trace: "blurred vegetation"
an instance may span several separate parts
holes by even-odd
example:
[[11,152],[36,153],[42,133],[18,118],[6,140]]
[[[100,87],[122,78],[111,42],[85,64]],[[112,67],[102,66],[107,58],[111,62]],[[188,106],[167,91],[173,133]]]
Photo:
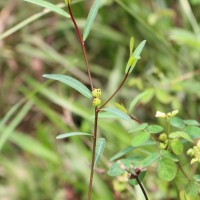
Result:
[[[44,13],[41,8],[23,1],[9,0],[0,2],[0,119],[0,200],[7,200],[71,200],[86,199],[91,154],[90,147],[91,143],[89,139],[83,138],[74,138],[60,142],[55,139],[57,134],[73,130],[79,130],[83,132],[91,132],[92,118],[92,109],[89,103],[73,90],[55,82],[48,81],[44,82],[41,74],[48,73],[60,73],[69,74],[89,86],[89,83],[81,49],[71,22],[53,13]],[[133,114],[143,122],[154,122],[156,110],[167,112],[178,109],[180,117],[184,119],[195,119],[200,121],[200,25],[200,0],[181,0],[177,1],[159,0],[128,0],[104,0],[89,38],[87,39],[86,46],[89,60],[94,78],[95,87],[102,87],[104,100],[117,87],[124,75],[124,68],[129,55],[129,38],[134,35],[136,43],[146,39],[147,43],[133,74],[114,101],[128,105],[136,95],[146,90],[147,94],[137,106]],[[124,193],[118,191],[120,186],[116,187],[116,180],[107,176],[107,171],[110,164],[109,159],[117,152],[130,145],[130,135],[126,132],[127,124],[110,120],[100,119],[100,133],[108,140],[103,159],[99,166],[94,182],[94,200],[111,199],[142,199],[143,197],[139,189],[128,186],[124,188]],[[151,199],[175,199],[176,191],[172,188],[169,192],[165,182],[161,182],[152,169],[144,182]],[[92,1],[74,0],[72,8],[79,27],[83,28]],[[61,3],[64,8],[63,0],[51,0],[55,4]]]

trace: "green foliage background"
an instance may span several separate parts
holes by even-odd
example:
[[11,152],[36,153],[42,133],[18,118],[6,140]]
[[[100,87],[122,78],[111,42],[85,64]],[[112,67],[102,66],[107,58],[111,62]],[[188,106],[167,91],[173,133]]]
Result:
[[[73,90],[55,82],[49,81],[43,82],[42,73],[63,73],[74,77],[89,86],[87,74],[79,42],[72,24],[70,20],[52,13],[47,14],[43,13],[41,8],[23,1],[11,0],[0,2],[0,93],[0,154],[0,199],[41,200],[86,199],[91,153],[90,149],[91,143],[90,139],[83,137],[62,141],[55,139],[56,135],[69,131],[92,132],[92,103]],[[103,93],[102,98],[105,100],[119,84],[124,75],[124,71],[129,54],[129,38],[134,35],[136,45],[145,38],[147,42],[142,54],[142,58],[138,63],[131,77],[114,101],[128,106],[135,96],[144,91],[149,91],[132,113],[143,122],[155,122],[156,120],[154,116],[157,110],[165,112],[178,109],[181,118],[200,120],[200,55],[200,29],[199,25],[200,17],[200,0],[169,1],[165,0],[104,0],[86,44],[87,51],[95,86],[102,89]],[[136,186],[135,191],[130,187],[110,177],[106,174],[110,164],[109,159],[116,153],[130,144],[130,136],[127,132],[127,124],[122,121],[100,119],[100,134],[107,139],[107,144],[103,158],[94,181],[94,199],[139,199],[143,198]],[[144,182],[151,199],[173,199],[176,195],[175,189],[168,190],[167,182],[160,182],[152,166]],[[83,28],[87,14],[91,5],[91,1],[74,0],[73,11],[79,27]],[[28,19],[33,21],[29,24],[18,24]],[[55,4],[64,2],[52,0],[51,2]]]

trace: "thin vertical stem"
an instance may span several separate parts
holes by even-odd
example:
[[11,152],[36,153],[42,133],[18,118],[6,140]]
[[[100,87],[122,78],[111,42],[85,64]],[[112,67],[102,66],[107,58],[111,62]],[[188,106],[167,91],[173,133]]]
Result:
[[144,195],[146,200],[148,200],[148,197],[144,188],[137,175],[135,178],[141,189]]
[[98,120],[98,111],[96,107],[95,108],[95,120],[94,125],[93,140],[92,155],[92,161],[91,166],[90,179],[88,193],[88,200],[92,199],[91,198],[92,186],[93,182],[94,168],[95,157],[96,149],[97,132]]
[[71,9],[69,2],[68,3],[68,8],[70,15],[72,21],[75,27],[77,35],[79,39],[82,49],[83,53],[86,66],[87,70],[90,83],[91,89],[92,90],[94,89],[93,85],[92,78],[89,65],[86,52],[85,45],[83,40],[79,29],[76,22]]

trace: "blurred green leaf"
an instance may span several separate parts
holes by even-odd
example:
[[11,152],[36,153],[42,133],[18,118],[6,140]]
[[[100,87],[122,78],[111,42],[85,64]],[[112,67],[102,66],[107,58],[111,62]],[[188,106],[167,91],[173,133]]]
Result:
[[200,175],[194,175],[193,178],[195,181],[200,182]]
[[146,129],[149,133],[154,134],[158,133],[162,131],[163,131],[163,127],[158,125],[148,125]]
[[57,80],[73,88],[79,92],[83,95],[88,98],[92,98],[92,94],[90,90],[84,85],[79,81],[69,76],[62,75],[58,74],[44,74],[43,77],[55,80]]
[[191,136],[193,138],[200,138],[200,127],[192,126],[188,126],[184,128],[184,132],[185,132]]
[[105,146],[106,142],[105,138],[99,138],[97,139],[96,150],[95,154],[94,169],[96,167],[104,151]]
[[194,120],[183,120],[186,125],[191,126],[200,126],[200,123],[198,121]]
[[55,153],[33,138],[27,135],[17,132],[11,136],[11,141],[18,146],[23,149],[23,150],[33,154],[39,157],[50,161],[58,165],[59,159],[56,153]]
[[131,145],[134,146],[138,146],[143,144],[150,138],[150,134],[148,132],[144,131],[142,132],[137,132],[135,136],[132,138]]
[[174,154],[179,155],[181,155],[183,152],[183,145],[179,139],[173,139],[170,144],[172,150]]
[[195,199],[193,200],[197,200],[198,196],[199,189],[199,185],[196,183],[192,181],[191,181],[186,185],[185,190],[187,197],[188,197],[192,200]]
[[101,4],[101,1],[103,0],[94,0],[94,2],[91,8],[88,16],[87,19],[84,29],[83,34],[83,40],[84,42],[87,38],[91,29],[95,19],[98,11]]
[[130,58],[132,54],[133,53],[134,45],[134,37],[132,36],[130,40]]
[[164,158],[168,158],[176,162],[178,162],[179,161],[176,156],[169,152],[170,151],[165,150],[161,150],[160,152],[161,156],[166,157]]
[[104,109],[100,109],[107,112],[109,112],[124,120],[130,120],[131,119],[129,115],[116,108],[102,108]]
[[158,161],[157,171],[158,175],[162,180],[169,181],[173,180],[175,178],[177,171],[177,167],[175,163],[171,159],[165,158],[163,158]]
[[167,104],[171,102],[172,101],[172,97],[167,93],[168,92],[161,89],[156,89],[156,93],[155,94],[157,99],[162,103]]
[[65,17],[70,18],[70,15],[62,9],[53,4],[43,0],[23,0],[34,4],[35,4],[48,9],[49,10],[61,15]]
[[132,146],[129,146],[124,149],[120,151],[112,157],[111,156],[110,161],[116,160],[117,159],[125,155],[134,149],[136,148]]
[[80,132],[69,132],[71,133],[66,133],[58,135],[56,138],[57,139],[62,139],[74,136],[83,136],[81,135],[88,136],[93,136],[91,134]]
[[148,123],[141,123],[143,124],[139,124],[135,125],[132,129],[131,127],[131,130],[127,131],[130,133],[139,132],[137,131],[145,130],[145,129],[148,125]]
[[143,168],[147,167],[157,160],[160,156],[160,153],[158,152],[153,152],[155,153],[150,153],[150,155],[145,158],[145,159],[141,161],[141,164]]
[[135,97],[131,102],[128,111],[129,109],[129,113],[131,113],[131,112],[139,101],[146,95],[146,91],[144,92],[143,92]]
[[170,123],[171,125],[177,128],[183,129],[185,126],[184,122],[181,118],[177,117],[173,117],[172,119],[171,117]]
[[181,137],[191,142],[193,142],[192,138],[186,133],[182,131],[175,131],[177,132],[173,132],[169,134],[169,137],[174,139],[177,138]]

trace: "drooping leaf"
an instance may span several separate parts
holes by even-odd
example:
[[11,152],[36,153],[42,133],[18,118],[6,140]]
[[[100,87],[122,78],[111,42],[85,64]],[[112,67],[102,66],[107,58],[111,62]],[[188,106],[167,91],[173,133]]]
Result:
[[150,134],[148,132],[144,131],[140,132],[138,132],[132,139],[131,145],[134,146],[138,146],[145,143],[150,137]]
[[158,125],[148,125],[147,128],[146,128],[149,133],[155,134],[160,132],[163,131],[163,127]]
[[173,117],[170,121],[170,124],[175,127],[178,128],[183,129],[185,126],[184,122],[181,118],[177,117]]
[[148,125],[148,123],[141,123],[143,124],[136,125],[129,131],[127,132],[132,133],[137,132],[145,129]]
[[134,47],[134,37],[132,36],[130,40],[130,57],[132,55]]
[[136,96],[131,102],[129,108],[129,113],[133,110],[135,106],[143,97],[144,96],[145,96],[147,92],[146,91]]
[[70,15],[62,9],[51,3],[43,0],[23,0],[34,4],[35,4],[48,9],[49,10],[61,15],[65,17],[70,18]]
[[172,150],[174,154],[179,155],[181,155],[183,152],[183,145],[179,139],[173,139],[170,144]]
[[130,120],[131,119],[129,115],[116,108],[102,108],[104,109],[100,109],[107,112],[110,112],[114,114],[120,118],[126,120]]
[[71,133],[66,133],[58,135],[56,138],[57,139],[62,139],[74,136],[79,136],[83,135],[88,136],[93,136],[91,134],[80,132],[69,132]]
[[84,42],[87,38],[91,29],[95,19],[100,6],[102,0],[94,0],[94,2],[91,8],[87,18],[86,23],[84,27],[83,36],[83,40]]
[[92,94],[90,90],[84,85],[79,81],[69,76],[57,74],[44,74],[43,77],[55,80],[57,80],[73,88],[79,92],[86,97],[91,99],[92,98]]
[[175,178],[177,171],[177,167],[175,163],[175,162],[170,159],[166,158],[163,158],[158,161],[157,171],[158,175],[162,180],[169,181],[173,180]]
[[96,167],[103,153],[105,146],[106,142],[105,138],[99,138],[97,139],[96,150],[95,154],[94,169]]

